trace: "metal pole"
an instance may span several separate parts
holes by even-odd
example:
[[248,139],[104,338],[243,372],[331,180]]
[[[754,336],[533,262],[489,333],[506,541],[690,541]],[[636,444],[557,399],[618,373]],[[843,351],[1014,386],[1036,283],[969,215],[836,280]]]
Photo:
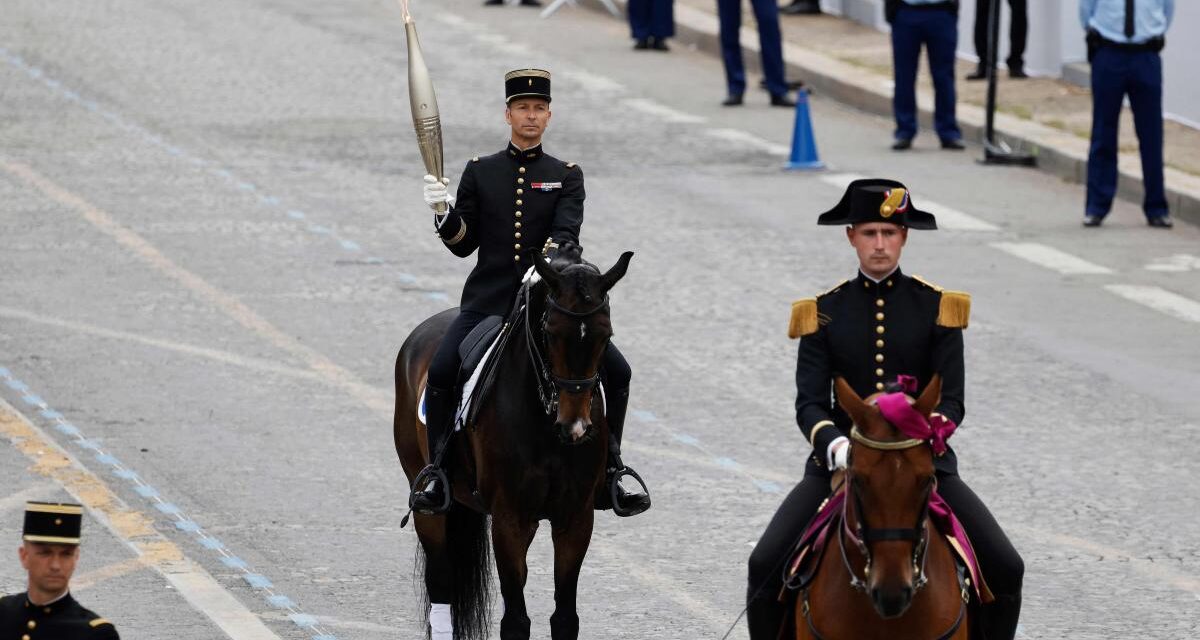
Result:
[[986,101],[986,115],[983,164],[992,164],[1036,166],[1036,155],[1014,150],[1007,143],[996,141],[994,124],[996,107],[997,85],[997,70],[1001,0],[990,0],[988,7],[988,39],[986,51],[986,66],[988,85]]

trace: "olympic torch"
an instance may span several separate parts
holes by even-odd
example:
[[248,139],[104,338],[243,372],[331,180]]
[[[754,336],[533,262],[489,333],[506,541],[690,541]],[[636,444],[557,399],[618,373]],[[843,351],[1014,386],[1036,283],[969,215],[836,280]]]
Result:
[[[409,12],[407,0],[401,0],[407,42],[409,95],[413,123],[418,145],[427,173],[432,174],[440,180],[444,177],[443,148],[440,117],[433,84],[423,57],[413,18]],[[446,203],[439,203],[435,209],[440,213],[444,213],[447,209]]]

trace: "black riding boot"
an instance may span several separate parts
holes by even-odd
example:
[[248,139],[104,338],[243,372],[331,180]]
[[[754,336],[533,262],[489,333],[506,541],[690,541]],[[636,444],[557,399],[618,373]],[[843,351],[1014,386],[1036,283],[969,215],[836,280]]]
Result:
[[[607,420],[609,428],[609,446],[604,497],[596,506],[601,509],[611,507],[617,516],[627,517],[639,514],[650,508],[651,502],[646,486],[636,471],[624,465],[621,459],[620,446],[628,402],[629,389],[622,389],[607,396]],[[625,478],[633,478],[640,486],[638,491],[633,493],[626,491],[619,482]]]
[[430,453],[431,463],[422,470],[414,481],[410,498],[410,508],[425,515],[431,515],[443,513],[448,510],[451,502],[451,495],[448,478],[445,470],[448,464],[444,451],[448,443],[455,409],[454,395],[451,391],[428,386],[425,397],[427,440]]
[[1019,592],[1014,595],[997,595],[993,602],[979,607],[980,620],[979,627],[983,632],[983,637],[987,640],[1012,640],[1016,634],[1021,605],[1021,596]]

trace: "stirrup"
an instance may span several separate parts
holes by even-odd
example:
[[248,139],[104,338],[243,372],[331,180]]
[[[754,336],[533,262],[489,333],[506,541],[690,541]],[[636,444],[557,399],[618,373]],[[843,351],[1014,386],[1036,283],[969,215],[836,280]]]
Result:
[[[425,515],[436,515],[444,513],[450,509],[452,499],[452,495],[448,477],[442,469],[431,464],[422,469],[412,483],[412,489],[409,496],[409,508]],[[443,498],[441,504],[435,507],[418,509],[415,505],[416,496],[420,493],[426,493],[425,489],[418,491],[417,487],[427,487],[434,482],[440,482],[443,489]]]
[[[620,517],[630,517],[644,512],[650,508],[651,504],[648,487],[638,473],[629,467],[623,467],[612,472],[612,477],[609,483],[609,495],[614,514]],[[619,495],[621,490],[620,481],[624,478],[632,478],[640,485],[641,493],[645,498],[643,502],[631,509],[623,509],[620,504]]]

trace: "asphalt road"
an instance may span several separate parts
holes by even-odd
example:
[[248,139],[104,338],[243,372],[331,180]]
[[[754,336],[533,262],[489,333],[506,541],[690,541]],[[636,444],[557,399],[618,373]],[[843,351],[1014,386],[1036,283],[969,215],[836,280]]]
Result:
[[[420,320],[454,303],[471,262],[454,259],[434,236],[419,192],[422,170],[408,119],[404,45],[398,7],[388,2],[7,0],[0,26],[0,399],[0,537],[16,547],[24,499],[77,497],[90,506],[77,596],[133,638],[419,638],[413,532],[399,529],[407,489],[391,445],[391,364],[402,340]],[[546,151],[582,165],[587,181],[586,257],[607,268],[624,249],[637,254],[614,295],[615,337],[636,371],[625,457],[651,482],[656,507],[634,520],[601,514],[580,587],[585,638],[719,638],[742,609],[746,556],[808,453],[792,417],[795,344],[785,338],[789,304],[854,275],[853,254],[837,229],[815,227],[815,215],[837,201],[850,174],[887,175],[907,182],[918,205],[934,203],[946,230],[913,233],[902,266],[975,298],[967,339],[968,416],[955,440],[964,476],[991,507],[1027,560],[1025,638],[1186,638],[1200,635],[1200,498],[1194,484],[1200,450],[1200,230],[1184,225],[1168,232],[1144,228],[1137,208],[1121,201],[1104,229],[1081,230],[1082,188],[1029,170],[978,166],[979,150],[941,152],[929,132],[904,156],[887,152],[891,123],[816,97],[811,108],[827,173],[783,173],[794,115],[751,93],[745,108],[724,110],[720,61],[692,51],[633,52],[625,25],[597,12],[567,8],[544,22],[526,8],[485,9],[475,0],[412,2],[442,107],[448,170],[505,145],[502,74],[531,65],[554,72],[554,112]],[[528,593],[535,635],[545,636],[552,602],[550,545],[534,544]],[[24,587],[14,551],[0,559],[0,592]]]

